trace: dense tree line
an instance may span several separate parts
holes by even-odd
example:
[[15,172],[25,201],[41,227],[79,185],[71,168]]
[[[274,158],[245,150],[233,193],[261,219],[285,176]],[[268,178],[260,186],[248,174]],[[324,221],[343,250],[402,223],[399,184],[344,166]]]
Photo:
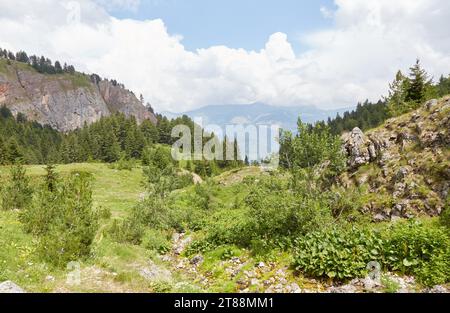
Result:
[[367,100],[363,103],[359,103],[354,111],[349,112],[349,111],[344,112],[343,117],[339,114],[333,119],[329,118],[327,123],[330,127],[330,131],[334,134],[338,135],[345,131],[351,130],[356,127],[358,127],[363,130],[369,129],[378,126],[390,116],[387,107],[386,102],[381,100],[375,103],[372,103]]
[[389,86],[389,95],[375,103],[367,101],[358,104],[355,110],[345,112],[342,116],[338,114],[334,119],[328,119],[327,122],[333,134],[340,134],[345,131],[350,131],[355,127],[365,130],[379,126],[388,118],[397,116],[417,108],[425,101],[434,98],[438,98],[450,93],[450,74],[447,77],[441,76],[439,80],[435,83],[430,79],[429,75],[421,66],[419,59],[410,69],[408,76],[403,75],[402,71],[398,71],[394,80]]
[[[157,114],[157,126],[147,119],[139,125],[134,117],[127,117],[123,114],[118,113],[108,117],[103,117],[98,121],[68,133],[61,133],[48,126],[43,126],[36,122],[28,121],[25,115],[20,113],[15,118],[7,107],[3,106],[0,110],[0,164],[11,164],[19,160],[27,164],[66,163],[97,161],[110,163],[125,159],[143,159],[146,150],[156,144],[171,145],[178,139],[171,136],[172,128],[179,124],[188,126],[192,134],[197,126],[189,117],[185,116],[170,120]],[[205,177],[218,173],[220,168],[232,168],[240,166],[244,163],[238,158],[238,149],[236,140],[232,143],[225,139],[221,143],[225,147],[233,144],[235,160],[226,161],[219,160],[209,161],[203,160],[188,162],[187,167]],[[204,143],[212,138],[213,134],[205,134]]]
[[[63,65],[58,61],[53,62],[48,58],[44,56],[39,57],[35,55],[28,56],[27,52],[21,51],[14,53],[0,47],[0,58],[5,58],[9,62],[13,61],[27,64],[34,68],[38,72],[44,74],[62,74],[66,73],[71,74],[75,74],[76,72],[75,67],[66,63]],[[94,73],[89,76],[92,83],[97,84],[103,80],[98,74]],[[134,94],[133,91],[129,90],[125,88],[124,84],[120,83],[116,79],[107,80],[114,86],[118,86]],[[147,102],[146,106],[153,114],[153,110],[151,107]],[[143,105],[145,105],[142,94],[140,97],[140,99]]]
[[67,65],[65,62],[63,66],[59,61],[52,62],[50,59],[43,56],[38,56],[34,55],[28,56],[26,52],[20,51],[14,54],[14,53],[5,49],[0,48],[0,58],[5,58],[10,61],[15,61],[25,63],[31,66],[40,73],[51,74],[59,74],[66,73],[73,74],[75,73],[75,69],[73,65]]
[[56,161],[59,157],[59,148],[64,138],[62,134],[48,126],[43,126],[36,122],[27,121],[25,115],[19,113],[15,118],[9,109],[4,106],[0,108],[0,164],[10,164],[19,159],[26,163],[33,164],[41,164],[50,161]]

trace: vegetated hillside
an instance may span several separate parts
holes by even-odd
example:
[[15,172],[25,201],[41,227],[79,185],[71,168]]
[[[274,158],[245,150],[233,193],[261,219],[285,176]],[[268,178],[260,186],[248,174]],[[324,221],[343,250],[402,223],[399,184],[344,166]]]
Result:
[[438,100],[430,100],[418,109],[398,117],[387,120],[383,125],[364,134],[358,127],[351,132],[343,135],[345,149],[349,157],[348,161],[349,171],[340,177],[345,187],[358,186],[367,192],[365,211],[372,214],[374,219],[378,221],[393,219],[399,217],[410,218],[415,216],[426,215],[436,216],[441,213],[449,196],[450,178],[450,95]]
[[107,80],[96,80],[97,76],[90,76],[76,72],[55,74],[40,73],[29,64],[0,57],[0,105],[6,105],[15,115],[20,112],[25,114],[28,119],[36,121],[43,125],[48,125],[61,131],[68,131],[82,127],[85,123],[89,124],[98,120],[102,117],[118,112],[123,113],[127,116],[133,116],[140,122],[149,118],[153,123],[157,123],[153,113],[149,111],[133,93],[115,82]]

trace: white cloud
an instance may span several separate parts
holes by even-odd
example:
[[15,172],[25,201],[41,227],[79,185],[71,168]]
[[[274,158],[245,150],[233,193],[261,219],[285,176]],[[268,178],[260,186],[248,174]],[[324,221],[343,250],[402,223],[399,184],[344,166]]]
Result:
[[[247,103],[259,101],[276,105],[315,105],[326,108],[349,106],[367,98],[377,100],[385,91],[397,68],[406,69],[419,56],[428,70],[435,75],[450,73],[450,2],[446,0],[336,0],[337,11],[331,12],[334,23],[332,28],[311,33],[301,39],[307,47],[306,52],[296,56],[285,34],[277,33],[270,35],[263,49],[254,51],[217,46],[188,52],[182,44],[180,35],[169,34],[162,20],[137,21],[128,19],[122,20],[110,16],[98,0],[94,2],[87,0],[77,1],[80,5],[80,18],[76,20],[77,11],[73,9],[73,1],[35,0],[23,5],[14,1],[1,1],[0,6],[0,46],[15,50],[23,49],[32,53],[44,54],[52,58],[73,63],[79,69],[119,80],[137,93],[141,93],[159,110],[183,111],[209,104],[224,104]],[[116,5],[139,5],[139,1],[112,1]]]
[[333,18],[334,14],[332,10],[331,10],[325,6],[321,6],[320,9],[320,11],[323,17],[328,19],[329,18]]
[[140,5],[141,0],[95,0],[95,2],[109,10],[122,10],[137,11]]

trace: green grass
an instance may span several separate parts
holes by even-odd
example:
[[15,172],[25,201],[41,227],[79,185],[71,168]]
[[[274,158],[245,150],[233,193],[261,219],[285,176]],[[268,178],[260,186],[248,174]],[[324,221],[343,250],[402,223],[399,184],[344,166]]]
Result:
[[[23,231],[18,212],[0,211],[0,274],[0,281],[11,280],[29,291],[46,292],[58,290],[69,291],[98,292],[111,291],[151,291],[151,287],[144,283],[138,274],[137,268],[145,265],[150,256],[147,250],[137,246],[119,244],[111,241],[106,235],[106,229],[111,220],[102,220],[99,231],[94,242],[93,257],[87,261],[81,263],[82,272],[90,270],[92,266],[103,269],[108,273],[115,273],[134,277],[132,284],[126,281],[124,286],[112,277],[105,278],[104,285],[97,285],[96,281],[89,280],[81,286],[69,286],[65,283],[68,270],[61,270],[53,268],[42,262],[36,256],[35,250],[36,244],[35,239]],[[94,163],[90,164],[80,164],[58,165],[55,169],[60,176],[66,176],[75,171],[91,172],[94,178],[93,185],[94,208],[104,207],[111,210],[113,218],[125,216],[133,205],[139,201],[139,195],[145,189],[141,186],[142,174],[142,169],[138,168],[128,171],[120,171],[109,168],[106,164]],[[26,166],[27,173],[31,178],[33,184],[38,184],[45,173],[44,166],[34,166]],[[0,176],[2,181],[6,180],[10,168],[3,165],[0,169]],[[45,280],[48,275],[53,276],[54,280]],[[136,268],[130,268],[130,264],[134,264]]]
[[[107,208],[111,210],[113,217],[120,217],[125,215],[139,200],[140,193],[144,192],[144,188],[141,184],[143,174],[141,168],[135,168],[131,171],[121,171],[109,168],[108,165],[99,163],[85,163],[81,164],[76,164],[60,165],[56,166],[56,172],[62,176],[66,176],[75,171],[83,171],[91,173],[94,177],[93,186],[93,192],[94,206]],[[45,166],[35,165],[26,167],[27,174],[31,176],[34,183],[37,183],[45,173]],[[0,177],[4,178],[8,175],[9,167],[0,167]]]

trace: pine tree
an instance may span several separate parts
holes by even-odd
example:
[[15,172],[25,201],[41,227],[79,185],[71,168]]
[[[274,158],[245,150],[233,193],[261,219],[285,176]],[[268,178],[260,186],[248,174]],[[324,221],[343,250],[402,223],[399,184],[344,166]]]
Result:
[[59,74],[63,73],[63,69],[59,61],[56,61],[55,64],[54,69],[55,67],[55,71],[58,75]]
[[2,165],[6,164],[7,159],[6,148],[3,140],[1,136],[0,137],[0,165]]
[[48,191],[53,192],[56,190],[58,181],[58,176],[55,171],[55,166],[52,164],[47,164],[46,169],[45,167],[46,172],[45,181],[45,185]]
[[399,114],[404,111],[405,103],[406,99],[406,95],[409,83],[408,79],[403,75],[401,71],[398,71],[395,80],[389,85],[388,104],[389,110],[392,116],[395,116]]
[[22,159],[23,158],[23,154],[20,150],[19,145],[16,139],[15,138],[11,138],[8,143],[6,149],[6,155],[7,163],[10,164],[15,163]]
[[2,196],[2,206],[3,210],[15,210],[13,209],[21,210],[29,206],[32,199],[32,195],[33,191],[30,185],[30,181],[26,174],[25,168],[23,166],[19,161],[16,165],[12,166],[10,170],[10,175],[9,180],[3,191]]
[[421,66],[419,61],[417,58],[416,64],[410,68],[409,81],[408,87],[406,91],[406,101],[410,101],[414,102],[418,104],[425,100],[425,96],[427,85],[429,85],[430,81],[426,72]]

